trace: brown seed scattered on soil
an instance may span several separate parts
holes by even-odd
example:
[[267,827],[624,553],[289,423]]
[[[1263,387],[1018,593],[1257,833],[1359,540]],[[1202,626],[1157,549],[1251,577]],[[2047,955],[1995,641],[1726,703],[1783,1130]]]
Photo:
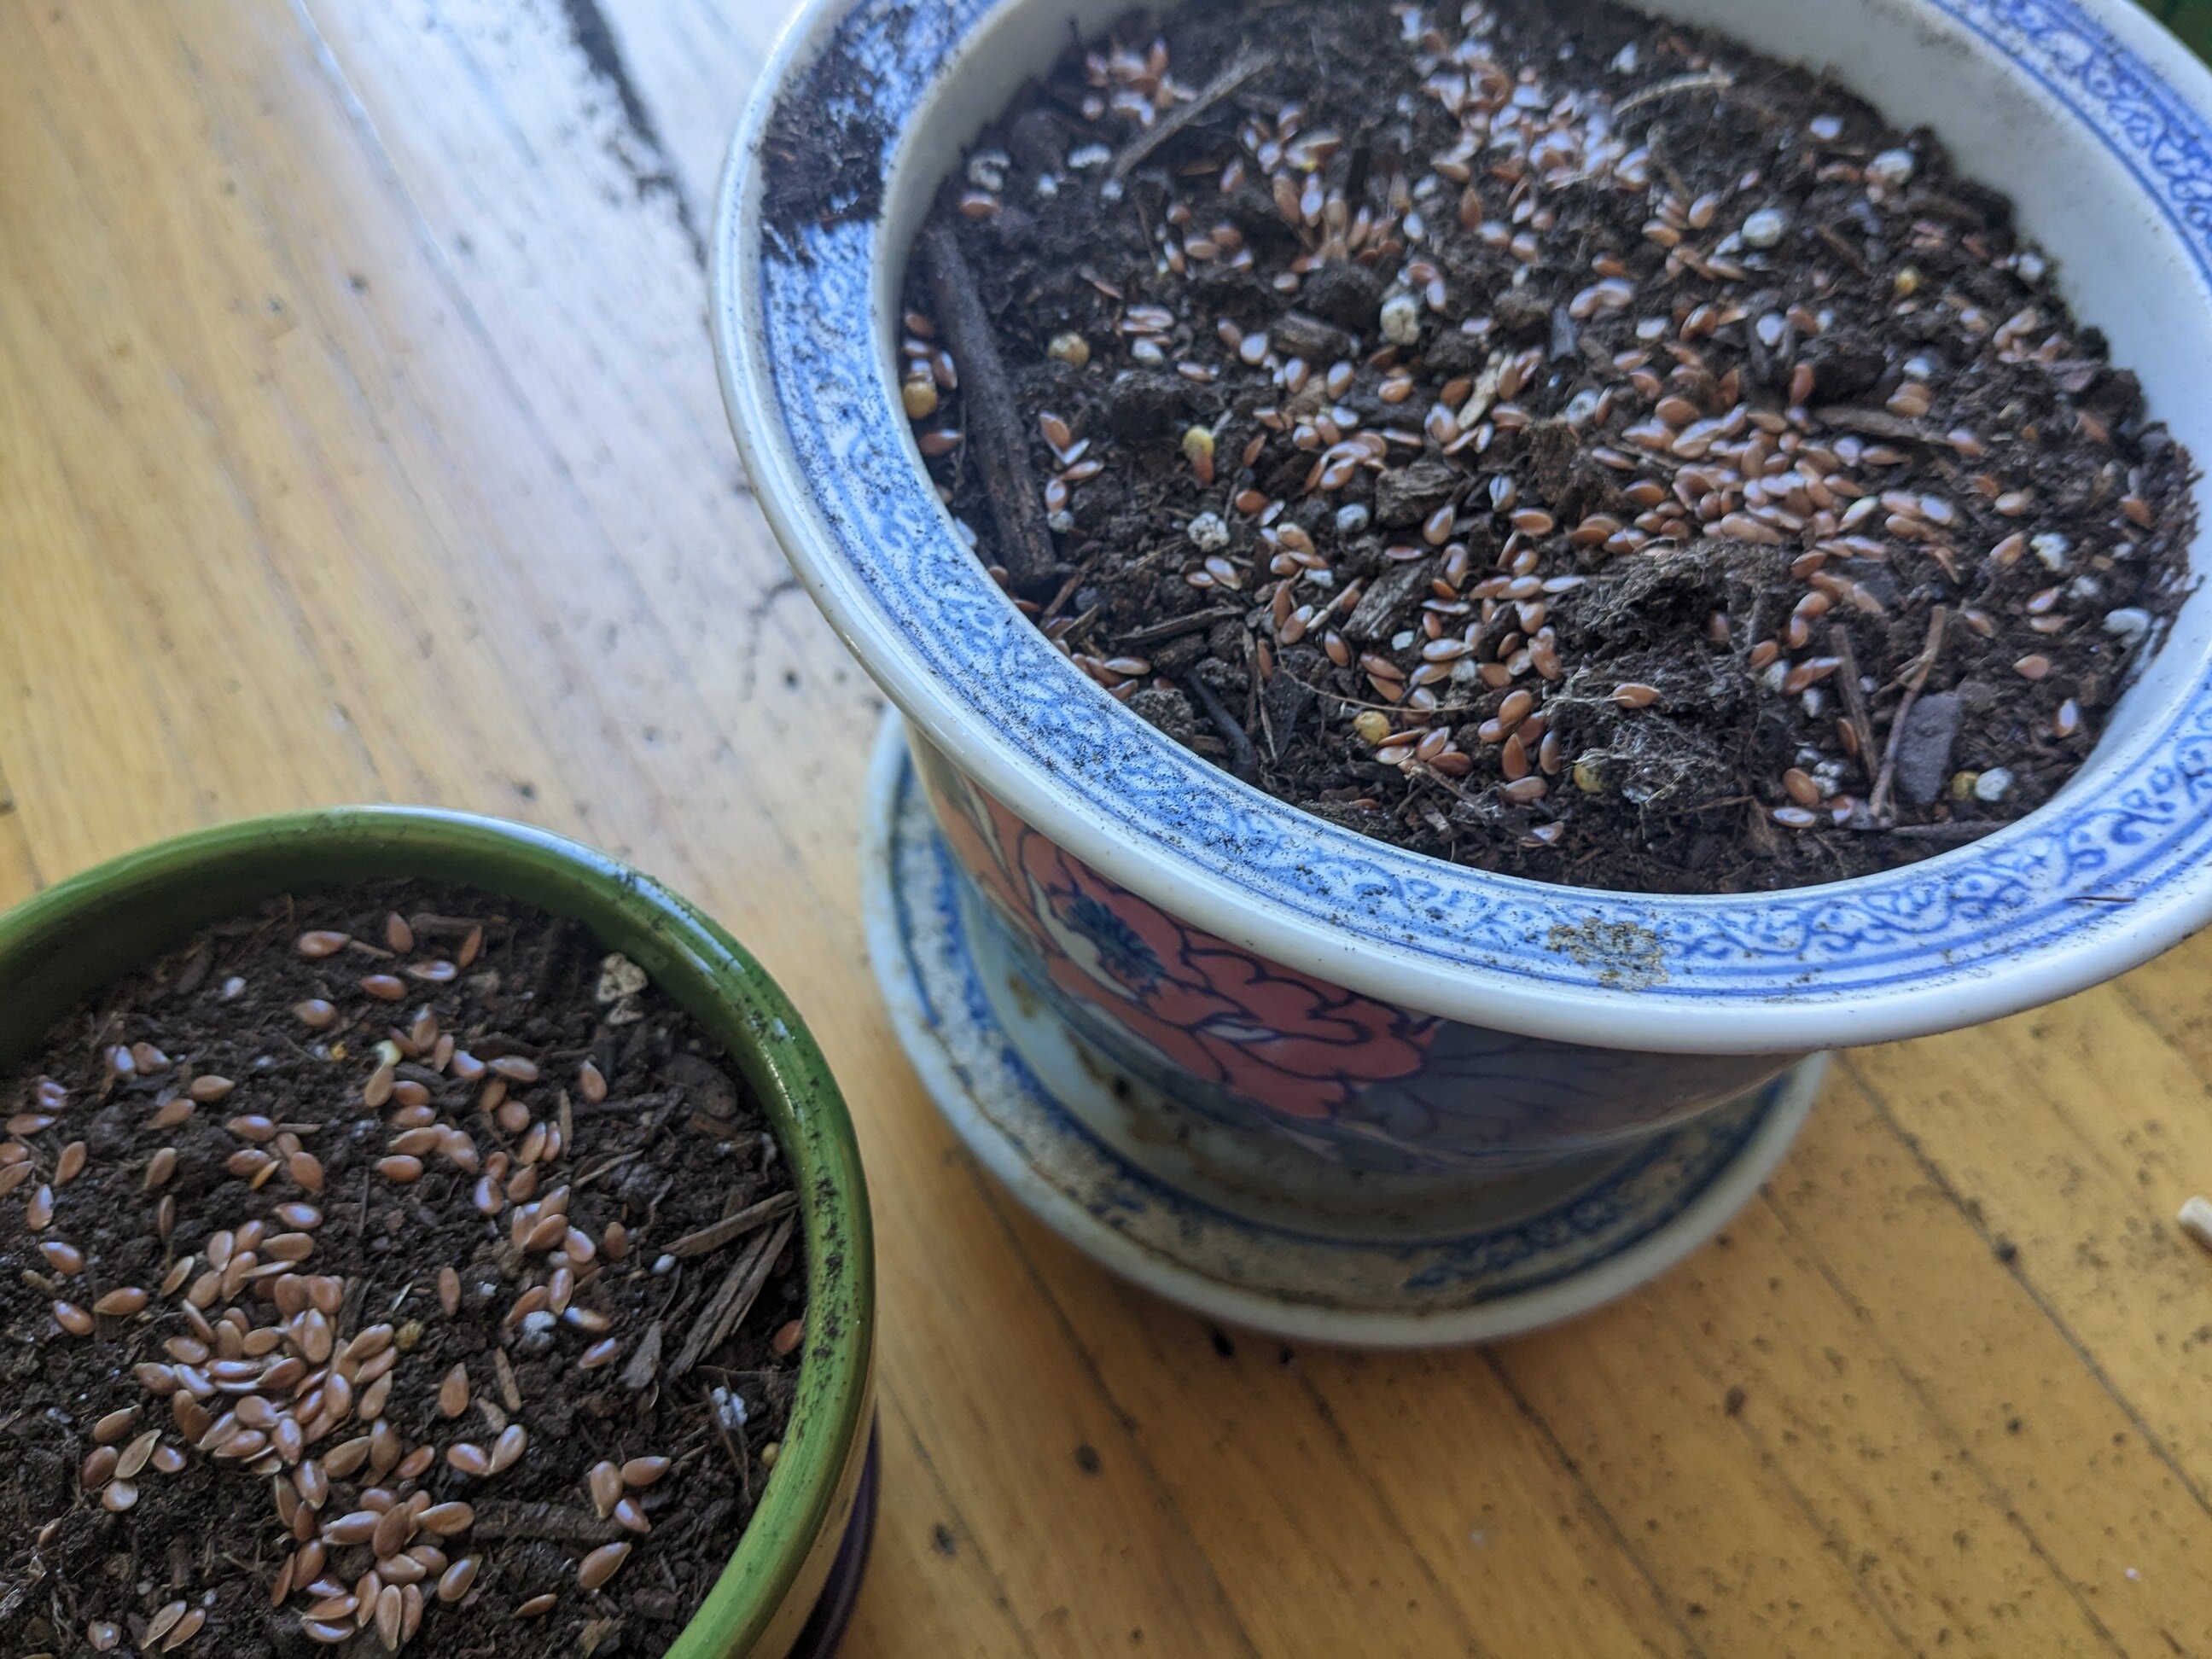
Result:
[[[496,974],[411,980],[413,1012],[380,1018],[368,996],[330,1012],[327,1039],[309,1036],[292,1010],[331,981],[327,960],[297,950],[301,931],[344,936],[330,957],[373,956],[392,915],[409,917],[423,961],[464,935],[422,927],[467,900],[314,900],[220,935],[206,995],[148,1000],[160,976],[127,981],[101,1008],[131,1038],[87,1048],[82,1023],[50,1037],[30,1073],[103,1078],[137,1142],[112,1157],[91,1133],[74,1152],[65,1091],[27,1093],[41,1109],[0,1146],[0,1174],[20,1168],[21,1224],[11,1237],[0,1215],[0,1319],[43,1331],[49,1356],[17,1407],[79,1425],[69,1468],[92,1499],[56,1515],[40,1532],[81,1595],[73,1627],[94,1650],[228,1651],[263,1620],[316,1646],[367,1642],[433,1659],[457,1659],[597,1549],[591,1595],[548,1597],[532,1633],[552,1651],[592,1645],[613,1618],[649,1650],[666,1648],[724,1563],[747,1510],[727,1480],[726,1434],[757,1473],[784,1424],[796,1362],[774,1352],[772,1332],[796,1314],[804,1266],[793,1258],[713,1363],[715,1378],[745,1376],[747,1423],[720,1430],[705,1382],[664,1379],[649,1401],[625,1390],[592,1396],[594,1366],[618,1358],[665,1304],[666,1281],[615,1268],[653,1198],[655,1231],[678,1237],[788,1186],[783,1164],[681,1135],[652,1138],[650,1113],[573,1111],[561,1095],[542,1103],[536,1164],[514,1165],[510,1139],[479,1152],[462,1122],[476,1106],[442,1090],[453,1030],[477,1031],[495,1060],[557,1054],[562,1073],[594,1054],[609,1103],[670,1097],[659,1057],[709,1052],[651,990],[639,999],[656,1041],[638,1052],[598,1042],[599,1008],[563,1009],[557,996],[495,1015],[485,988],[531,981],[549,950],[576,959],[540,982],[592,988],[601,952],[527,917],[489,927],[472,956]],[[506,1510],[577,1503],[589,1445],[649,1443],[684,1455],[631,1460],[632,1469],[662,1465],[654,1504],[707,1522],[648,1532],[642,1504],[620,1489],[607,1515],[653,1570],[618,1574],[606,1532],[553,1545],[566,1566],[537,1559],[460,1498],[429,1423],[462,1431]],[[184,1607],[161,1631],[100,1565],[125,1538],[150,1564],[198,1550],[211,1527],[232,1543],[175,1590]],[[515,1284],[476,1253],[483,1224],[468,1199],[477,1173],[496,1171],[499,1228],[527,1206],[548,1237]],[[447,1382],[489,1356],[507,1392],[445,1415]],[[384,1063],[394,1069],[384,1121],[361,1140],[362,1084]],[[0,1596],[0,1652],[24,1647],[20,1611]],[[764,1126],[741,1095],[732,1125],[748,1152]],[[380,1162],[407,1156],[425,1165],[411,1183],[379,1178]],[[234,961],[253,995],[223,1004],[215,994]],[[497,1325],[519,1295],[538,1311],[508,1328],[502,1349]],[[412,1127],[433,1133],[421,1154],[386,1150]],[[66,1395],[42,1399],[45,1374],[70,1379]],[[232,1100],[234,1115],[190,1109]]]
[[[1205,121],[1168,116],[1115,79],[1133,61],[1161,88],[1159,108],[1192,110],[1253,45],[1254,19],[1223,0],[1125,21],[1108,38],[1071,48],[976,146],[1006,163],[1003,191],[955,178],[908,273],[906,307],[933,327],[960,308],[990,358],[983,389],[927,369],[943,423],[1005,404],[987,468],[948,445],[930,471],[987,566],[1023,567],[1017,595],[1058,649],[1174,739],[1339,825],[1444,858],[1531,878],[1662,892],[1734,892],[1808,884],[1914,861],[2035,809],[2086,755],[2101,714],[2179,604],[2191,517],[2189,459],[2063,302],[2008,207],[1954,168],[1927,134],[1887,130],[1867,105],[1723,40],[1595,3],[1411,10],[1385,24],[1331,0],[1283,0],[1267,16],[1264,64],[1221,94]],[[1904,716],[1906,673],[1932,610],[1969,613],[1917,685],[1965,704],[1951,757],[1962,771],[2002,769],[2014,781],[1996,802],[1855,799]],[[1547,727],[1516,734],[1506,698],[1541,689]],[[1096,172],[1067,166],[1073,148],[1093,144],[1143,164]],[[980,323],[941,274],[952,268],[983,283],[990,301]],[[1219,588],[1239,600],[1218,623],[1198,618]]]
[[628,1542],[621,1541],[603,1546],[589,1553],[579,1565],[577,1577],[578,1587],[586,1590],[596,1590],[612,1578],[627,1559],[634,1546]]

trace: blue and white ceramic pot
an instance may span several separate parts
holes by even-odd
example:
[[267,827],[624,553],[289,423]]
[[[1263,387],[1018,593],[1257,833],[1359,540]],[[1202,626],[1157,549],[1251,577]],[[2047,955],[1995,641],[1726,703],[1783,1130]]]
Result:
[[[1124,0],[816,0],[781,44],[738,137],[715,227],[714,318],[727,404],[760,501],[807,589],[908,720],[938,823],[971,887],[964,908],[1024,984],[1030,1018],[1051,1018],[1160,1114],[1157,1133],[1243,1136],[1319,1168],[1421,1176],[1531,1169],[1647,1137],[1745,1091],[1813,1050],[1924,1034],[2017,1011],[2097,983],[2173,944],[2207,920],[2212,788],[2211,598],[2199,595],[2118,711],[2088,765],[2045,807],[1984,841],[1888,873],[1774,895],[1675,898],[1548,887],[1435,861],[1336,828],[1248,787],[1146,726],[1048,644],[981,568],[932,490],[899,404],[895,354],[905,253],[937,185],[977,130],[1079,32],[1103,29]],[[1659,0],[1654,9],[1717,27],[1778,57],[1827,66],[1899,125],[1933,126],[1967,169],[2014,196],[2025,230],[2057,256],[2067,295],[2143,380],[2154,412],[2200,455],[2211,454],[2212,78],[2126,0]]]

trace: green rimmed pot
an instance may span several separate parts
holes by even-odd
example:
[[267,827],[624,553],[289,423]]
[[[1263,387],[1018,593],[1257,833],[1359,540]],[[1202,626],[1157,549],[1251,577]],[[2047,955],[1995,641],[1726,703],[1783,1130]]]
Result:
[[131,853],[57,884],[0,916],[0,1066],[24,1051],[76,1002],[197,932],[273,896],[398,878],[453,882],[570,918],[633,960],[727,1050],[763,1103],[795,1176],[805,1240],[808,1285],[805,1349],[787,1433],[758,1509],[709,1595],[668,1651],[668,1659],[819,1659],[834,1647],[856,1592],[872,1516],[873,1245],[866,1188],[850,1119],[825,1061],[791,1004],[750,955],[701,910],[641,873],[586,847],[520,824],[425,809],[366,805],[258,818],[187,835]]

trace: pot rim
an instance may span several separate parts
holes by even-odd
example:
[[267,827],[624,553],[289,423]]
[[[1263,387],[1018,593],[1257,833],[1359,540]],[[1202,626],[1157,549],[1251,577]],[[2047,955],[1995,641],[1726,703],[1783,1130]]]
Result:
[[[780,38],[738,127],[720,187],[712,244],[712,319],[726,404],[760,503],[801,581],[863,665],[931,744],[1019,816],[1105,876],[1220,937],[1328,981],[1427,1013],[1558,1040],[1667,1052],[1774,1052],[1893,1040],[1992,1018],[2080,990],[2146,961],[2211,920],[2212,661],[2096,753],[2056,800],[1984,840],[1896,871],[1785,892],[1720,897],[1656,896],[1558,886],[1455,866],[1344,830],[1243,784],[1151,728],[1051,648],[982,572],[928,485],[896,397],[886,331],[904,249],[884,250],[882,217],[844,218],[789,232],[766,222],[764,143],[771,121],[826,52],[842,54],[872,89],[873,118],[888,126],[865,178],[896,209],[909,175],[912,126],[951,68],[992,46],[1008,15],[1066,0],[954,0],[924,9],[811,0]],[[2112,152],[2187,258],[2197,295],[2212,303],[2212,233],[2187,210],[2212,181],[2212,74],[2127,0],[1890,0],[1899,28],[1945,29]]]
[[[250,818],[152,843],[57,883],[0,915],[0,983],[64,963],[86,932],[132,931],[131,918],[179,888],[198,891],[212,921],[259,896],[300,888],[334,888],[395,876],[448,880],[575,917],[604,942],[628,933],[618,946],[728,1048],[763,1103],[795,1173],[807,1250],[806,1346],[789,1430],[754,1516],[705,1599],[668,1650],[669,1659],[719,1659],[746,1653],[781,1612],[831,1523],[847,1473],[866,1448],[874,1347],[874,1260],[868,1200],[851,1120],[825,1061],[797,1012],[751,955],[704,912],[651,878],[584,845],[527,825],[439,809],[366,805]],[[154,925],[173,943],[204,921]],[[86,994],[117,970],[103,970],[68,998]]]

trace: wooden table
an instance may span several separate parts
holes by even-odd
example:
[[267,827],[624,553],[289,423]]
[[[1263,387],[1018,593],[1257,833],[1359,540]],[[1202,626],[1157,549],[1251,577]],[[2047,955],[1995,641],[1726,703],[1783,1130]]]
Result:
[[855,822],[878,699],[787,575],[727,439],[702,320],[702,222],[726,136],[787,0],[13,0],[0,27],[0,902],[148,839],[246,812],[368,798],[432,801],[530,819],[607,846],[696,896],[753,945],[806,1012],[850,1096],[872,1173],[880,1240],[885,1505],[853,1655],[961,1655],[2212,1654],[2212,1262],[2170,1224],[2180,1200],[2212,1182],[2210,938],[2114,986],[2001,1025],[1849,1057],[1784,1169],[1719,1243],[1647,1292],[1563,1330],[1475,1352],[1367,1358],[1228,1335],[1120,1285],[1055,1242],[969,1163],[916,1085],[878,1006],[856,918]]

